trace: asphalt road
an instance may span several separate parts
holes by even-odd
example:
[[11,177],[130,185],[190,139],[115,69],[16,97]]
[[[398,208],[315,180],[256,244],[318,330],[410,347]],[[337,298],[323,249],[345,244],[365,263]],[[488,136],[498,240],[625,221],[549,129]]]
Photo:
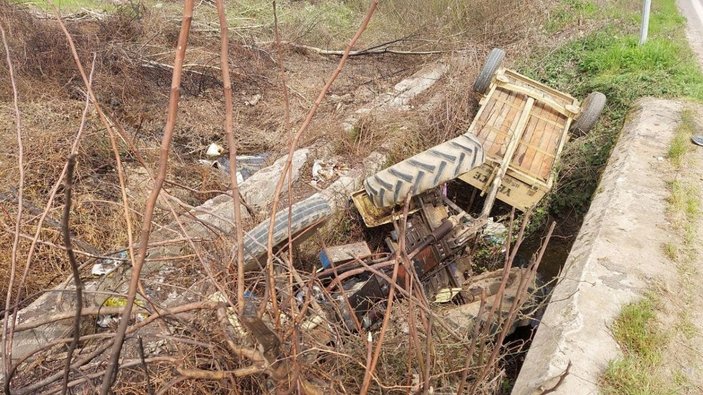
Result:
[[679,0],[678,4],[682,14],[688,19],[687,36],[694,51],[697,55],[700,64],[703,65],[703,0]]

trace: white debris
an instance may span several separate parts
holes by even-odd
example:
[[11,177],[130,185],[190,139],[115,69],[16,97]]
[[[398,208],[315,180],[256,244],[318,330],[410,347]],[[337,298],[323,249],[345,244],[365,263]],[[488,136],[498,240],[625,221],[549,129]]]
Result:
[[316,159],[313,164],[312,169],[312,179],[310,183],[313,187],[318,188],[318,183],[329,181],[334,178],[341,176],[347,173],[349,169],[345,164],[338,163],[336,160],[325,161],[325,160]]
[[116,325],[117,324],[119,320],[117,316],[109,315],[102,315],[98,317],[96,324],[102,328],[109,328],[112,324]]
[[457,295],[462,291],[462,288],[443,288],[436,294],[435,299],[435,303],[448,303]]
[[208,148],[206,154],[208,156],[213,157],[217,157],[223,154],[225,151],[224,147],[220,145],[215,143],[211,143]]
[[250,99],[245,100],[245,105],[250,106],[254,106],[261,100],[262,96],[261,94],[256,94],[250,97],[248,98]]
[[322,170],[322,164],[324,163],[322,160],[316,159],[313,164],[312,169],[312,178],[314,179],[318,179],[319,175]]
[[127,260],[127,251],[123,251],[116,255],[114,259],[107,258],[99,260],[96,264],[94,264],[91,270],[91,274],[95,276],[101,276],[108,275],[119,267],[123,262]]
[[484,240],[491,244],[496,245],[501,245],[505,243],[507,236],[508,229],[502,224],[498,222],[495,222],[493,218],[489,218],[487,222],[486,226],[483,231],[483,236]]

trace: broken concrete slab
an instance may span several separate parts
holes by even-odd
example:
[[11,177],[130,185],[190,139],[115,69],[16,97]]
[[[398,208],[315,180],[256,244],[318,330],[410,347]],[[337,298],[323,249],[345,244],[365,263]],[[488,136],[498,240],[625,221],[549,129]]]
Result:
[[382,94],[374,100],[368,105],[358,110],[343,122],[343,129],[348,132],[352,130],[362,115],[368,114],[377,111],[407,111],[411,109],[410,102],[419,95],[429,89],[443,77],[449,69],[449,65],[442,63],[436,63],[432,64],[428,64],[410,77],[403,80],[394,86],[393,90]]
[[[287,160],[287,155],[276,161],[270,166],[260,170],[247,180],[247,186],[241,188],[241,193],[245,200],[249,205],[262,211],[266,209],[271,200],[284,168]],[[311,150],[307,149],[301,149],[294,152],[292,159],[291,172],[291,180],[297,180],[300,174],[300,170],[306,162],[310,154]]]

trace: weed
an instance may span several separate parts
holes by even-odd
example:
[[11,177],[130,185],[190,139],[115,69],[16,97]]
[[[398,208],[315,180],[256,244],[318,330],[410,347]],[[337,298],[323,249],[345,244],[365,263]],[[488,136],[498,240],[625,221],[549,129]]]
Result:
[[53,7],[58,8],[63,13],[68,13],[79,12],[86,9],[95,10],[111,11],[115,9],[114,3],[108,2],[104,2],[97,0],[55,0],[50,3],[45,0],[16,0],[15,3],[25,5],[29,5],[44,9],[50,12],[53,11]]
[[684,240],[688,245],[695,237],[697,226],[697,220],[700,215],[700,190],[696,184],[683,180],[674,180],[670,185],[669,210],[673,224],[677,228],[683,231]]
[[591,1],[587,0],[567,0],[559,3],[555,9],[549,13],[549,15],[545,24],[545,30],[549,33],[555,33],[562,30],[567,27],[580,22],[584,18],[591,18],[598,10],[598,6]]
[[687,109],[682,112],[681,121],[676,130],[675,135],[670,144],[667,156],[671,164],[677,169],[681,168],[685,154],[690,150],[690,139],[696,128],[693,112],[689,109]]
[[673,243],[669,242],[668,242],[664,244],[664,252],[667,257],[668,258],[673,261],[678,261],[679,257],[679,250],[677,245]]
[[646,395],[668,394],[675,393],[663,382],[651,375],[650,367],[637,357],[627,356],[618,360],[610,361],[607,368],[603,379],[604,385],[602,389],[604,394],[623,395]]
[[659,394],[672,393],[668,385],[654,374],[657,365],[661,360],[661,352],[668,342],[667,336],[657,326],[656,317],[658,300],[653,293],[649,293],[642,300],[624,306],[612,329],[614,338],[623,349],[624,357],[616,360],[610,361],[602,379],[604,394]]
[[[569,0],[560,2],[564,10],[580,9],[582,14],[596,21],[599,17],[606,27],[568,43],[556,50],[538,51],[535,57],[523,64],[527,75],[581,98],[593,91],[603,92],[607,97],[608,103],[599,123],[592,132],[566,147],[559,169],[559,177],[554,195],[548,202],[550,214],[558,216],[573,212],[582,215],[587,209],[601,173],[613,147],[628,111],[636,99],[643,96],[688,97],[703,100],[703,76],[687,43],[684,32],[685,21],[679,14],[674,0],[666,0],[654,3],[650,25],[650,39],[645,45],[639,46],[636,34],[639,22],[639,7],[633,6],[631,2],[614,2],[604,6],[603,12],[593,13],[589,10],[594,6],[588,1]],[[551,16],[556,29],[559,23],[557,14]]]
[[634,355],[646,362],[652,364],[656,363],[661,359],[660,348],[665,339],[662,333],[656,328],[655,321],[656,313],[655,309],[657,301],[654,295],[650,294],[640,301],[626,305],[622,310],[620,315],[613,326],[613,335],[618,342],[624,349],[627,354]]
[[676,330],[688,339],[691,339],[699,334],[699,330],[692,320],[691,314],[688,310],[684,310],[679,314],[678,321],[675,326]]

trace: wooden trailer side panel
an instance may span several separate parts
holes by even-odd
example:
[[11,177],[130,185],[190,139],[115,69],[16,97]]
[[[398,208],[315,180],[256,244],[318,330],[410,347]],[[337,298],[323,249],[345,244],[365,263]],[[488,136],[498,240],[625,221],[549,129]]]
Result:
[[[517,208],[524,210],[534,205],[548,192],[552,185],[553,171],[564,144],[568,138],[567,128],[571,119],[559,111],[546,102],[561,106],[573,105],[577,102],[568,95],[561,93],[509,70],[498,73],[501,80],[493,85],[487,96],[482,101],[482,106],[470,129],[483,145],[487,160],[484,165],[460,177],[464,181],[482,190],[486,191],[494,176],[497,168],[503,159],[512,138],[519,136],[520,140],[512,158],[503,183],[497,194],[497,198]],[[521,114],[530,96],[536,98],[524,130],[517,130]],[[523,92],[510,89],[512,87]]]

